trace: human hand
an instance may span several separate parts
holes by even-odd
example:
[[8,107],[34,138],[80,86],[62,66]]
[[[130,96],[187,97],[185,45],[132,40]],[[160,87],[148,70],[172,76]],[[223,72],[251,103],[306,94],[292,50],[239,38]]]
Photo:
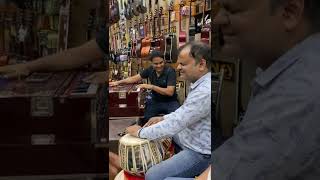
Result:
[[82,80],[87,83],[100,84],[106,83],[108,79],[108,75],[107,75],[106,71],[102,71],[104,72],[97,72],[90,74],[92,75],[87,76],[84,78]]
[[31,72],[28,68],[26,64],[17,64],[13,65],[9,65],[0,67],[0,77],[2,77],[8,79],[13,79],[18,78],[18,79],[22,77],[28,76]]
[[136,86],[141,89],[148,89],[152,90],[154,86],[155,85],[147,84],[140,84]]
[[119,81],[115,81],[113,82],[109,82],[109,86],[112,87],[117,86],[121,83]]
[[141,126],[135,125],[131,126],[130,126],[126,128],[126,132],[131,135],[135,137],[138,137],[138,132],[140,128],[141,130]]
[[114,153],[109,151],[109,178],[110,180],[114,180],[114,179],[116,176],[121,170],[120,163],[120,159],[118,155]]
[[148,120],[148,122],[142,127],[147,127],[157,123],[163,120],[163,117],[153,117]]

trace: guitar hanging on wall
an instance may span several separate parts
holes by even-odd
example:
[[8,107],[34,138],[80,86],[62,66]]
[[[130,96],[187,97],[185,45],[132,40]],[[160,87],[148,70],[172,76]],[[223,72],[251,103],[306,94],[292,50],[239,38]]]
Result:
[[181,25],[182,19],[182,10],[184,6],[184,2],[182,1],[180,2],[179,15],[179,47],[184,46],[182,45],[186,44],[186,43],[187,38],[186,37],[187,35],[185,31],[182,31],[182,23]]
[[171,24],[171,13],[175,13],[173,10],[173,1],[171,1],[170,4],[169,8],[169,12],[168,19],[169,17],[168,24],[168,35],[165,36],[165,45],[164,58],[166,62],[171,63],[175,63],[177,60],[177,43],[177,39],[176,35],[172,32],[170,24]]
[[146,34],[145,38],[142,39],[141,57],[143,58],[148,56],[150,52],[151,46],[151,40],[149,32],[149,27],[150,25],[148,20],[148,16],[147,15],[145,22],[145,26],[144,28],[146,32],[145,34]]

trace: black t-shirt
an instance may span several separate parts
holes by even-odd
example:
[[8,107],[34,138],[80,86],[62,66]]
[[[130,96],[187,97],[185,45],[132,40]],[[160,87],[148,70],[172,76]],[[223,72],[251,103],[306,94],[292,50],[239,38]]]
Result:
[[100,26],[96,34],[96,41],[98,45],[104,53],[105,54],[109,53],[108,52],[108,32],[106,27],[104,26]]
[[[167,86],[176,86],[176,74],[175,70],[171,67],[169,66],[165,66],[163,71],[159,77],[158,78],[155,70],[154,70],[152,66],[150,66],[150,67],[144,70],[140,73],[140,76],[145,79],[145,78],[149,78],[149,79],[151,83],[152,84],[162,88],[167,88]],[[173,101],[177,101],[177,98],[176,89],[173,96],[170,96],[162,95],[154,91],[152,91],[153,97],[156,101],[165,102]]]

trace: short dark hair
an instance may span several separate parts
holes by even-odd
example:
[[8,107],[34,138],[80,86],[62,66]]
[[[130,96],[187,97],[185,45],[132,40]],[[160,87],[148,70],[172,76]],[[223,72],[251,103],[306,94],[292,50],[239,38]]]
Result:
[[152,51],[151,52],[149,58],[149,59],[151,62],[154,58],[159,57],[163,59],[164,59],[164,57],[163,53],[162,53],[159,51],[154,50]]
[[189,55],[193,58],[195,59],[197,65],[199,63],[201,59],[205,59],[206,61],[207,68],[210,70],[211,69],[210,66],[213,61],[213,58],[211,54],[211,48],[209,45],[202,42],[196,41],[191,41],[187,43],[179,48],[178,53],[178,54],[182,53],[180,52],[186,48],[190,48],[190,50]]
[[[315,31],[320,31],[320,0],[304,0],[304,13],[306,17],[310,22],[312,27]],[[287,1],[289,0],[270,0],[271,8],[272,11]]]

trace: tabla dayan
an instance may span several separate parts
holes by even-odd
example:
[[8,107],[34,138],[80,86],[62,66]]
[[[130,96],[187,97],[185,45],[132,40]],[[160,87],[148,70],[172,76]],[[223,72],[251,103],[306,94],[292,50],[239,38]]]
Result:
[[120,167],[127,172],[137,176],[144,176],[147,170],[154,165],[159,163],[168,157],[169,148],[171,144],[171,140],[167,138],[168,139],[156,140],[149,140],[138,138],[127,134],[119,139],[119,145]]

